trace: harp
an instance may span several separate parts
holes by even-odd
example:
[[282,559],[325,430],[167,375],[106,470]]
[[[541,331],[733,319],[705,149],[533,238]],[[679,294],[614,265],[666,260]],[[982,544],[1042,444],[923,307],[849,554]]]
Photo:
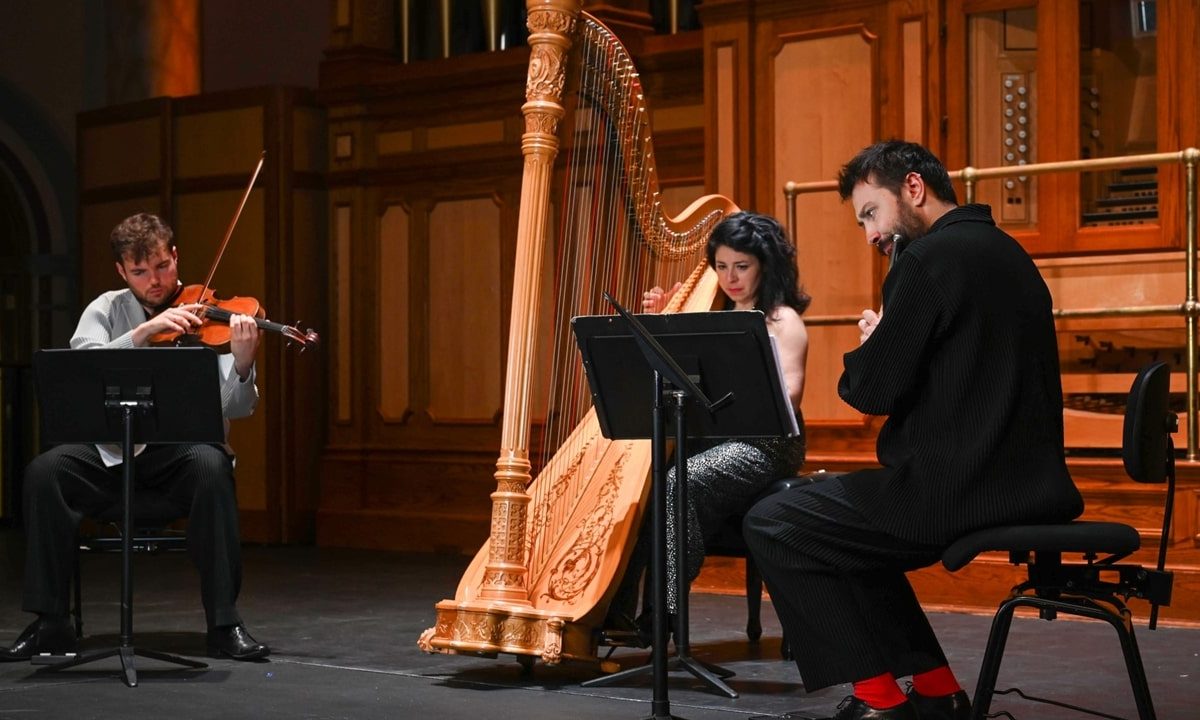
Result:
[[[643,290],[684,280],[667,311],[710,310],[720,290],[704,259],[706,241],[716,223],[737,209],[728,199],[713,195],[698,199],[677,217],[667,217],[662,207],[650,133],[650,122],[638,75],[625,49],[609,29],[581,10],[580,0],[528,0],[529,60],[522,144],[524,157],[500,455],[497,464],[490,537],[460,580],[455,596],[436,604],[437,621],[417,642],[427,652],[482,654],[513,653],[525,664],[539,658],[550,665],[566,660],[596,661],[600,625],[633,546],[649,485],[650,441],[612,441],[602,438],[568,327],[571,315],[606,313],[601,294],[606,289],[622,302],[638,308]],[[546,423],[540,444],[547,449],[536,479],[531,479],[530,438],[535,405],[535,360],[545,361],[556,387],[545,402]],[[551,301],[541,302],[543,257],[557,260]],[[557,230],[551,233],[552,185],[561,184]],[[570,162],[556,177],[556,158],[562,145]],[[542,341],[553,334],[559,339],[553,346]]]

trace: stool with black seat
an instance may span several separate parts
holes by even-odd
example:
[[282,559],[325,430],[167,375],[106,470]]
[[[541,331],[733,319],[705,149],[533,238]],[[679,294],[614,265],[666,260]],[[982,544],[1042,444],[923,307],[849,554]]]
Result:
[[[985,551],[1007,551],[1011,562],[1028,566],[1028,579],[1017,586],[995,613],[972,704],[972,719],[982,720],[988,713],[1014,611],[1019,607],[1036,608],[1041,619],[1052,620],[1060,613],[1106,621],[1117,631],[1140,720],[1153,720],[1155,713],[1127,602],[1133,596],[1150,602],[1149,629],[1156,628],[1158,607],[1170,605],[1173,574],[1164,570],[1168,532],[1172,513],[1175,479],[1174,447],[1171,436],[1178,424],[1176,415],[1169,408],[1169,370],[1165,363],[1156,363],[1141,370],[1133,382],[1125,412],[1122,455],[1125,471],[1137,483],[1167,483],[1162,531],[1156,568],[1119,562],[1141,547],[1137,529],[1122,523],[1077,521],[1059,524],[1004,526],[980,530],[958,540],[943,553],[943,566],[952,571],[959,570]],[[1083,562],[1063,562],[1064,554],[1082,556]]]
[[[187,536],[179,521],[185,518],[164,494],[157,492],[152,488],[143,488],[134,497],[133,517],[134,521],[131,542],[131,552],[152,555],[162,552],[181,552],[187,550]],[[120,502],[88,518],[92,526],[80,531],[74,564],[72,610],[77,640],[83,638],[81,568],[80,555],[87,553],[122,553],[124,528],[121,524],[123,509]]]
[[[745,584],[747,604],[747,618],[746,633],[751,642],[757,642],[762,636],[761,613],[761,604],[763,581],[752,556],[749,552],[744,540],[742,529],[743,515],[739,514],[730,518],[720,530],[716,537],[706,544],[705,552],[708,556],[745,558]],[[813,473],[794,477],[781,479],[774,482],[757,498],[755,502],[769,496],[811,482],[822,473]],[[792,659],[792,654],[785,636],[781,642],[781,654],[784,659]]]

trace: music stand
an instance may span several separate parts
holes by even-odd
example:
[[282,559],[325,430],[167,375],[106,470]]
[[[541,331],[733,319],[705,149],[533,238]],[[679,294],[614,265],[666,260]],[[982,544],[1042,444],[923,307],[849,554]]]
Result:
[[34,354],[33,362],[40,409],[42,441],[51,444],[75,443],[90,444],[120,443],[122,447],[122,492],[123,512],[120,646],[84,653],[43,669],[55,671],[119,655],[126,686],[137,686],[135,655],[198,669],[208,668],[207,664],[157,651],[134,647],[132,627],[132,542],[134,482],[134,444],[224,443],[217,354],[208,348],[140,348],[136,349],[40,350]]
[[[762,313],[753,311],[642,315],[635,317],[606,294],[620,316],[583,316],[572,319],[603,436],[611,439],[650,438],[652,442],[652,514],[653,532],[651,578],[654,601],[652,664],[584,682],[585,686],[607,685],[651,669],[654,677],[653,719],[671,718],[667,696],[666,539],[666,434],[672,425],[676,442],[676,548],[686,549],[686,438],[780,437],[799,433]],[[676,558],[677,616],[675,668],[683,668],[732,699],[739,695],[721,680],[734,674],[691,657],[688,637],[686,557],[681,551]],[[666,416],[665,401],[674,407],[673,417]]]

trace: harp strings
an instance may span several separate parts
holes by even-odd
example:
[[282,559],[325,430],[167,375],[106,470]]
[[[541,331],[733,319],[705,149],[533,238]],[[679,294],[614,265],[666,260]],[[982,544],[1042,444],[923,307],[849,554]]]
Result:
[[537,468],[554,482],[535,482],[531,487],[531,532],[527,533],[527,562],[532,574],[545,564],[585,487],[586,461],[605,440],[596,433],[577,432],[577,427],[592,406],[590,391],[569,323],[573,316],[612,313],[603,298],[605,290],[629,309],[640,312],[642,292],[656,285],[669,287],[693,270],[703,245],[695,233],[670,230],[661,210],[648,116],[637,71],[624,48],[608,30],[589,18],[582,23],[573,58],[575,76],[567,85],[575,91],[567,103],[568,117],[564,124],[565,161],[557,236],[547,244],[547,263],[554,267],[551,307],[542,319],[551,323],[535,342],[549,345],[546,410]]

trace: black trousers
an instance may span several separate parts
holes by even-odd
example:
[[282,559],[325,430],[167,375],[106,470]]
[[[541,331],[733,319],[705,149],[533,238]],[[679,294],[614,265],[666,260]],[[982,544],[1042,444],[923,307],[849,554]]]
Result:
[[854,481],[855,473],[827,479],[768,496],[748,511],[743,526],[745,539],[760,570],[794,653],[807,692],[836,684],[863,680],[888,672],[899,678],[945,665],[947,660],[904,573],[939,561],[942,548],[912,543],[880,532],[858,513],[843,484]]
[[[232,459],[221,447],[209,445],[151,445],[133,459],[135,491],[160,492],[180,517],[188,517],[188,553],[200,572],[202,599],[209,628],[242,623],[235,606],[240,589],[242,572],[237,508]],[[28,612],[66,615],[78,528],[81,518],[104,511],[121,502],[123,466],[105,467],[96,448],[90,445],[63,445],[54,448],[31,461],[24,477],[24,520],[27,536],[23,608]]]

